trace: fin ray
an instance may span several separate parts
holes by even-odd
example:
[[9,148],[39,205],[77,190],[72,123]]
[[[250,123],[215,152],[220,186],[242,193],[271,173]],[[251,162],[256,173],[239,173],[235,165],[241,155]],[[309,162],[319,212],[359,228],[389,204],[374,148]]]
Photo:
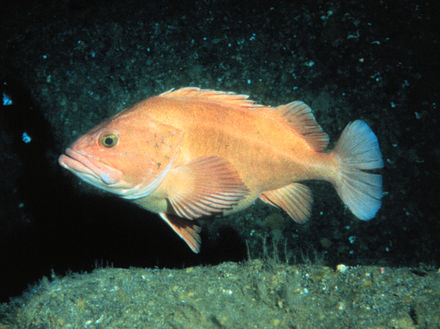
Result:
[[312,193],[308,187],[299,183],[293,183],[275,190],[265,191],[259,196],[261,200],[274,206],[283,209],[295,222],[302,223],[306,222],[309,218],[311,213],[311,205],[313,201]]
[[173,185],[169,187],[168,199],[177,216],[192,219],[215,214],[220,213],[225,210],[230,209],[246,196],[249,192],[236,171],[228,161],[216,156],[209,156],[196,159],[185,165],[173,170],[171,180]]
[[302,101],[295,101],[293,102],[279,106],[275,108],[294,130],[301,134],[313,150],[318,151],[324,150],[328,145],[329,138],[316,121],[311,108]]
[[201,240],[200,235],[201,229],[199,225],[192,221],[182,218],[168,214],[160,213],[161,218],[172,228],[174,232],[178,234],[181,237],[194,253],[199,253],[200,249]]
[[342,133],[332,153],[334,153],[339,160],[341,169],[340,177],[336,182],[335,188],[343,201],[355,216],[362,220],[369,220],[373,218],[381,207],[382,189],[382,175],[366,172],[363,170],[371,170],[383,168],[383,162],[377,138],[368,125],[363,120],[357,120],[348,124]]
[[237,106],[244,108],[255,108],[263,106],[256,103],[248,98],[248,95],[244,95],[238,94],[231,92],[227,92],[219,91],[208,89],[202,89],[195,87],[186,87],[175,90],[173,89],[161,94],[159,97],[175,98],[176,97],[197,97],[208,101],[217,103],[223,105]]

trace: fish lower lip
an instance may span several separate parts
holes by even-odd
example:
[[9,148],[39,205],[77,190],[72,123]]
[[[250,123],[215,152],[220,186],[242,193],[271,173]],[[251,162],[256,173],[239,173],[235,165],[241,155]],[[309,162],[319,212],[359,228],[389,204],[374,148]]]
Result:
[[120,171],[110,167],[96,160],[90,158],[82,154],[77,152],[70,148],[67,148],[64,154],[59,157],[58,161],[61,166],[79,175],[85,175],[92,176],[100,180],[104,183],[108,185],[117,183],[120,179],[122,175]]
[[65,154],[60,155],[58,159],[58,163],[64,168],[73,172],[78,173],[87,174],[93,176],[98,176],[92,170],[81,161],[80,161],[70,149],[67,149],[65,153]]

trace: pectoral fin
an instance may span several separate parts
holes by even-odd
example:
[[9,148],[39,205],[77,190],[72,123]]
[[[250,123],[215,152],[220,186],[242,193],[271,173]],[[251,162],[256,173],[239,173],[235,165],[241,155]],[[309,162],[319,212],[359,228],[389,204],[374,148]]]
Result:
[[275,190],[267,191],[260,194],[260,199],[265,202],[282,209],[294,220],[299,223],[303,223],[307,221],[310,216],[311,210],[311,205],[313,200],[311,190],[306,186],[299,183],[293,183]]
[[199,217],[212,215],[230,209],[248,194],[248,190],[235,169],[228,161],[216,156],[208,156],[196,159],[187,164],[174,169],[170,173],[169,185],[167,188],[168,200],[173,210],[177,216],[189,219],[194,219]]
[[201,241],[200,235],[199,234],[201,230],[200,226],[196,224],[196,222],[183,218],[178,217],[170,214],[160,213],[161,218],[180,236],[191,249],[195,253],[199,253]]

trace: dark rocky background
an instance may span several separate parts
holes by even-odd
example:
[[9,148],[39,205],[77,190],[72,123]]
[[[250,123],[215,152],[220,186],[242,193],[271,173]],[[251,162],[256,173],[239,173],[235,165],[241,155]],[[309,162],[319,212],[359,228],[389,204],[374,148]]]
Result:
[[[132,267],[181,267],[246,259],[248,246],[252,257],[271,256],[294,263],[348,264],[434,267],[440,264],[439,182],[440,150],[439,144],[439,57],[438,12],[435,2],[425,1],[208,1],[124,1],[76,0],[28,2],[17,0],[8,2],[1,11],[0,80],[3,103],[0,114],[0,301],[20,294],[28,285],[53,272],[62,276],[66,271],[83,272],[99,266]],[[201,254],[196,255],[157,217],[123,201],[88,186],[57,165],[57,156],[75,139],[105,118],[149,96],[184,86],[193,86],[248,94],[256,101],[273,106],[300,99],[311,105],[318,120],[334,142],[348,121],[360,118],[367,121],[378,136],[385,161],[383,206],[376,218],[368,222],[357,221],[342,204],[331,186],[322,182],[311,182],[315,198],[312,219],[304,225],[293,224],[281,213],[260,203],[244,212],[205,224]],[[23,136],[32,138],[28,144],[23,141]]]

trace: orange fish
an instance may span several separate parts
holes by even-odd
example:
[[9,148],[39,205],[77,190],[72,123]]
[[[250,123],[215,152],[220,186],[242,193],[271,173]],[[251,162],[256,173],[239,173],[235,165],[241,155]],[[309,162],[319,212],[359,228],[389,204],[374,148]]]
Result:
[[384,167],[376,136],[364,121],[358,120],[347,125],[333,150],[326,153],[328,137],[315,120],[310,107],[299,100],[273,108],[256,104],[244,95],[188,87],[170,91],[147,99],[103,122],[81,137],[59,157],[59,163],[88,183],[132,201],[143,208],[156,213],[180,236],[196,254],[200,248],[200,228],[195,220],[201,217],[222,214],[227,215],[249,207],[258,198],[271,205],[283,209],[295,222],[304,223],[311,214],[312,192],[302,181],[309,180],[324,180],[332,183],[341,198],[355,216],[362,220],[368,220],[374,217],[381,206],[382,190],[382,176],[368,171]]

